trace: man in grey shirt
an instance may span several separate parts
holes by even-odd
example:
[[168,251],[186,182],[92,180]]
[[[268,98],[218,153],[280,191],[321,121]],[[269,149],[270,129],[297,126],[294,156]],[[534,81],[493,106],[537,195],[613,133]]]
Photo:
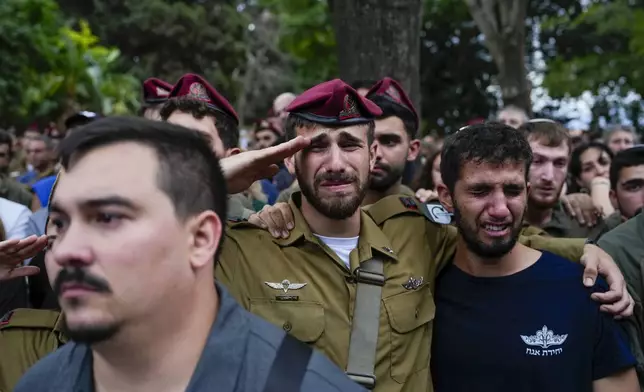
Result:
[[[15,391],[168,391],[313,391],[362,391],[327,359],[268,323],[243,310],[213,278],[214,263],[223,233],[226,213],[226,181],[206,139],[198,133],[171,124],[140,119],[115,117],[99,120],[65,139],[60,148],[64,173],[59,180],[51,201],[48,234],[53,236],[46,255],[47,270],[64,315],[64,330],[71,341],[32,367],[19,382]],[[302,138],[275,151],[304,145]]]

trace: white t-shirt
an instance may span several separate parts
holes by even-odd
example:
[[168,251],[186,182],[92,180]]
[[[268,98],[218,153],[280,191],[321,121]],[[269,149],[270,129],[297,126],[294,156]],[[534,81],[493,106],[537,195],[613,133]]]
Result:
[[357,247],[359,236],[353,237],[344,238],[338,237],[329,237],[313,234],[323,242],[337,254],[340,259],[344,262],[346,266],[350,269],[350,252]]
[[29,226],[29,220],[32,214],[28,208],[18,203],[8,200],[4,198],[0,198],[0,221],[1,219],[5,230],[7,239],[22,239],[30,235]]

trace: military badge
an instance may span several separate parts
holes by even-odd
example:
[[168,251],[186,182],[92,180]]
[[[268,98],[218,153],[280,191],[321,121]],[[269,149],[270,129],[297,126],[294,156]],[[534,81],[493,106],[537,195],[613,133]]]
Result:
[[344,99],[343,105],[344,109],[339,113],[340,120],[348,119],[357,117],[361,116],[358,110],[357,104],[354,98],[350,95],[346,95]]
[[13,311],[9,311],[1,318],[0,319],[0,326],[9,324],[11,318],[14,312]]
[[385,93],[397,102],[400,103],[401,103],[401,97],[399,91],[392,85],[391,85],[386,89]]
[[159,96],[168,96],[170,92],[164,89],[157,86],[156,89],[156,94]]
[[408,290],[415,290],[419,288],[423,283],[424,282],[424,278],[422,276],[418,278],[410,277],[409,279],[406,283],[402,284],[403,287]]
[[[277,283],[278,282],[263,282],[268,286],[276,290],[282,290],[286,294],[290,290],[298,290],[302,288],[308,284],[306,283],[292,283],[286,279],[281,282]],[[279,301],[299,301],[299,296],[293,295],[278,295],[274,298]]]
[[436,223],[443,224],[450,224],[452,219],[452,214],[447,211],[441,204],[437,204],[427,204],[427,208],[431,219]]
[[400,200],[406,209],[411,210],[417,211],[418,209],[418,207],[414,200],[410,197],[400,197]]
[[189,90],[188,97],[189,97],[201,100],[210,101],[210,97],[209,97],[205,88],[201,83],[195,82],[190,85]]

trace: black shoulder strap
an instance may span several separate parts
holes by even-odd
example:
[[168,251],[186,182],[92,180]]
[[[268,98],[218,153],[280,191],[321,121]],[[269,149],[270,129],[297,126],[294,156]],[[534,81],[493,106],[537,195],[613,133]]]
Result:
[[286,334],[277,352],[265,385],[264,392],[297,392],[301,390],[301,385],[308,366],[310,358],[313,352],[311,348],[305,344],[297,340],[289,334]]

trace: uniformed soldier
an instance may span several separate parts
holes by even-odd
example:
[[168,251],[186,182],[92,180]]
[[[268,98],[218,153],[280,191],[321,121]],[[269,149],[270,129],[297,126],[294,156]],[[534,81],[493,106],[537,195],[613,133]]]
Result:
[[16,309],[4,315],[0,320],[0,352],[4,353],[0,357],[0,392],[12,392],[17,382],[28,369],[48,354],[56,350],[68,341],[62,330],[62,317],[60,312],[50,310],[30,309]]
[[385,77],[374,85],[365,96],[375,103],[382,110],[382,114],[375,119],[375,137],[372,146],[376,148],[376,160],[370,175],[370,186],[362,205],[371,204],[385,196],[396,194],[403,194],[414,195],[413,191],[402,184],[404,170],[406,165],[415,161],[420,151],[420,141],[416,138],[419,125],[419,118],[413,104],[400,84],[391,78]]
[[609,229],[603,221],[599,220],[595,226],[582,225],[565,211],[559,200],[567,176],[571,144],[569,133],[565,127],[555,121],[542,119],[536,119],[527,122],[519,127],[519,131],[524,132],[530,144],[535,158],[532,163],[529,173],[531,188],[529,193],[528,208],[525,220],[525,226],[532,225],[541,229],[551,236],[561,238],[588,238],[595,241]]
[[161,120],[160,112],[161,108],[168,98],[173,86],[166,82],[157,78],[147,78],[142,84],[142,101],[140,113],[142,117],[153,120]]
[[638,361],[637,370],[641,385],[644,386],[644,314],[642,300],[644,296],[644,276],[643,272],[644,258],[644,214],[640,211],[637,215],[610,231],[600,238],[598,245],[614,258],[624,275],[630,292],[636,304],[633,317],[626,320],[626,330],[629,336],[632,351]]
[[[238,116],[231,104],[213,87],[201,76],[193,74],[186,74],[179,79],[172,89],[167,100],[160,111],[161,119],[165,121],[201,131],[208,135],[212,141],[213,150],[219,158],[223,158],[240,153],[239,142]],[[246,219],[254,212],[251,199],[242,194],[236,194],[229,197],[229,204],[228,217]]]
[[[369,117],[379,115],[352,90],[338,80],[317,86],[301,95],[290,107],[286,128],[287,135],[302,134],[312,137],[312,144],[304,153],[293,158],[302,192],[294,193],[289,203],[293,216],[293,229],[288,238],[274,238],[247,223],[236,223],[229,232],[216,275],[246,308],[288,331],[296,337],[319,348],[358,381],[382,391],[411,391],[430,390],[429,358],[434,308],[432,294],[434,278],[440,266],[450,260],[456,241],[456,232],[444,223],[444,210],[427,211],[411,197],[389,196],[367,209],[373,220],[356,209],[360,201],[355,201],[365,177],[355,166],[366,172]],[[553,240],[538,236],[525,241],[533,246],[560,252],[579,258],[585,240]],[[372,333],[368,344],[357,338],[356,325]],[[366,304],[360,299],[365,285],[382,287],[372,291]],[[374,260],[382,260],[382,270],[365,274],[364,268],[370,268]],[[588,247],[590,259],[598,254]],[[362,124],[362,133],[357,132],[355,124]],[[344,207],[344,215],[339,214],[340,207]],[[385,207],[375,207],[384,201]],[[287,231],[285,226],[276,232]],[[360,158],[353,156],[360,151]]]

